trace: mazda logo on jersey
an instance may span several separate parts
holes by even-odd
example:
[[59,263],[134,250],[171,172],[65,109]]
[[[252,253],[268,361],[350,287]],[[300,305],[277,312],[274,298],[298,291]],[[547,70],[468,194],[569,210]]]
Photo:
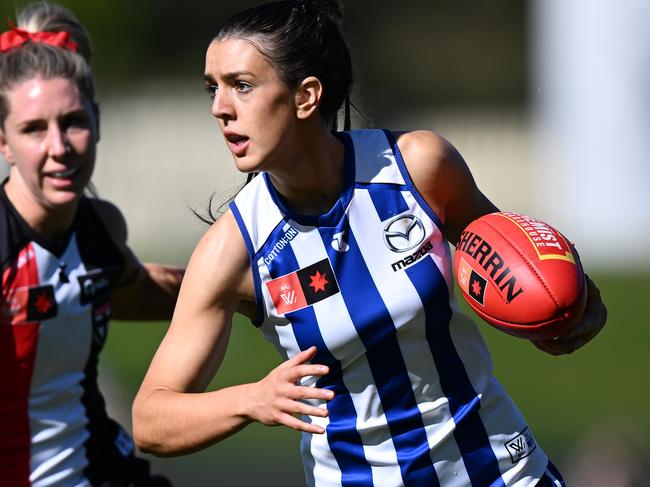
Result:
[[267,282],[266,285],[276,310],[278,314],[284,314],[310,306],[340,292],[335,277],[328,259],[324,259],[309,266]]
[[424,225],[415,215],[408,215],[400,215],[391,219],[386,225],[383,232],[384,240],[388,248],[394,252],[406,252],[416,247],[424,240],[425,236]]

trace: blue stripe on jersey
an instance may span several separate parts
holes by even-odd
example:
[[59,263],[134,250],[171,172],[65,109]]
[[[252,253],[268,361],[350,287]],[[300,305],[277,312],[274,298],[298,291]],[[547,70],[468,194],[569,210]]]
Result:
[[549,460],[547,465],[547,469],[555,478],[560,483],[562,487],[566,486],[565,482],[561,474],[555,465]]
[[401,193],[396,189],[396,185],[376,184],[366,186],[374,207],[380,217],[381,221],[386,221],[392,217],[408,211],[409,207]]
[[473,487],[489,486],[504,486],[496,457],[489,443],[489,438],[479,415],[480,401],[472,386],[463,364],[452,341],[449,326],[451,315],[447,285],[437,266],[431,258],[425,258],[405,270],[418,293],[424,306],[427,340],[439,374],[441,387],[449,402],[449,406],[456,425],[454,434]]
[[438,486],[439,482],[431,460],[428,440],[399,345],[394,324],[367,268],[353,233],[349,231],[348,240],[349,248],[347,252],[337,252],[328,245],[332,240],[336,229],[328,228],[318,228],[326,248],[344,300],[353,323],[366,350],[366,356],[386,417],[405,486]]
[[[356,427],[356,412],[350,395],[343,381],[340,362],[329,351],[320,332],[317,319],[312,306],[284,315],[290,322],[297,342],[301,350],[305,350],[315,345],[318,350],[313,362],[327,365],[330,369],[330,373],[317,381],[316,386],[334,391],[336,397],[328,403],[329,421],[326,432],[329,445],[342,473],[342,487],[369,487],[373,486],[371,469],[365,457],[361,439]],[[272,279],[298,270],[299,266],[292,249],[289,245],[267,266]]]
[[393,133],[388,130],[383,130],[392,149],[396,162],[405,181],[410,188],[412,194],[421,207],[434,222],[441,231],[445,230],[438,215],[433,210],[420,194],[419,192],[413,183],[407,169]]
[[253,277],[256,302],[256,317],[252,322],[254,326],[258,327],[262,324],[264,317],[264,298],[261,291],[261,280],[257,264],[254,260],[255,256],[255,253],[253,245],[247,229],[240,212],[234,201],[231,201],[229,205],[230,208],[241,233],[248,251],[249,259]]

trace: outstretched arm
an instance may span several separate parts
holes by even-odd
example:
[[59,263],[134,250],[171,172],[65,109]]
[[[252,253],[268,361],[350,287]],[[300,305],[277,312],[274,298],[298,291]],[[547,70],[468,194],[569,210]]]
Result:
[[[440,217],[444,224],[446,237],[453,245],[457,242],[460,234],[467,225],[480,216],[499,210],[478,188],[464,160],[455,148],[447,141],[433,132],[423,131],[401,133],[398,138],[398,145],[403,155],[407,168],[416,187],[431,207]],[[583,346],[597,335],[604,326],[607,316],[607,312],[596,285],[587,276],[587,305],[581,320],[569,331],[553,340],[533,342],[538,348],[552,355],[568,354]]]
[[323,417],[327,415],[326,409],[305,404],[300,399],[330,400],[334,395],[328,390],[300,386],[296,383],[304,376],[323,376],[329,372],[326,366],[306,363],[316,355],[315,347],[301,352],[280,365],[258,382],[230,387],[210,392],[203,392],[223,361],[234,312],[239,309],[251,309],[250,303],[254,301],[253,283],[244,242],[232,215],[229,211],[214,224],[197,245],[190,261],[170,327],[151,364],[135,400],[133,408],[133,430],[135,441],[142,450],[163,456],[180,455],[201,449],[238,431],[254,420],[269,425],[281,424],[302,431],[322,433],[321,427],[300,420],[293,415],[304,414]]
[[141,263],[127,244],[127,226],[124,218],[119,209],[112,204],[102,200],[91,200],[94,208],[123,256],[125,264],[122,274],[116,282],[111,294],[112,315],[115,319],[126,320],[167,320],[171,319],[185,269],[180,267],[154,263]]

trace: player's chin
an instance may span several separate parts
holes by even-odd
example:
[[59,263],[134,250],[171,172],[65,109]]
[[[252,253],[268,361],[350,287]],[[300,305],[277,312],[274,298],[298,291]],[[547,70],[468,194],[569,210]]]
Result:
[[65,208],[75,204],[79,201],[83,194],[85,186],[81,186],[79,187],[72,187],[62,190],[61,189],[50,191],[45,194],[47,205],[53,210]]
[[261,162],[257,157],[251,156],[247,154],[242,156],[238,156],[234,154],[232,156],[238,171],[244,173],[248,174],[249,173],[260,172]]

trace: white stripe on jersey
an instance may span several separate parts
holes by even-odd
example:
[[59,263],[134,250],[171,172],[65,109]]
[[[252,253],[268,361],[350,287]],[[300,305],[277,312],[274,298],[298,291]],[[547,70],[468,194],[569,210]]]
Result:
[[[81,383],[84,378],[83,372],[91,348],[92,328],[88,324],[92,322],[90,306],[81,306],[79,299],[80,294],[78,277],[86,274],[74,235],[63,255],[58,259],[34,242],[32,244],[36,259],[40,285],[53,285],[58,306],[58,312],[56,317],[41,321],[29,397],[29,414],[32,439],[31,446],[31,481],[35,486],[60,485],[84,485],[83,468],[87,463],[84,444],[90,434],[86,431],[87,418],[81,399],[84,392]],[[59,266],[61,262],[66,264],[65,270],[68,280],[65,284],[60,283]],[[59,360],[63,354],[66,360]]]

